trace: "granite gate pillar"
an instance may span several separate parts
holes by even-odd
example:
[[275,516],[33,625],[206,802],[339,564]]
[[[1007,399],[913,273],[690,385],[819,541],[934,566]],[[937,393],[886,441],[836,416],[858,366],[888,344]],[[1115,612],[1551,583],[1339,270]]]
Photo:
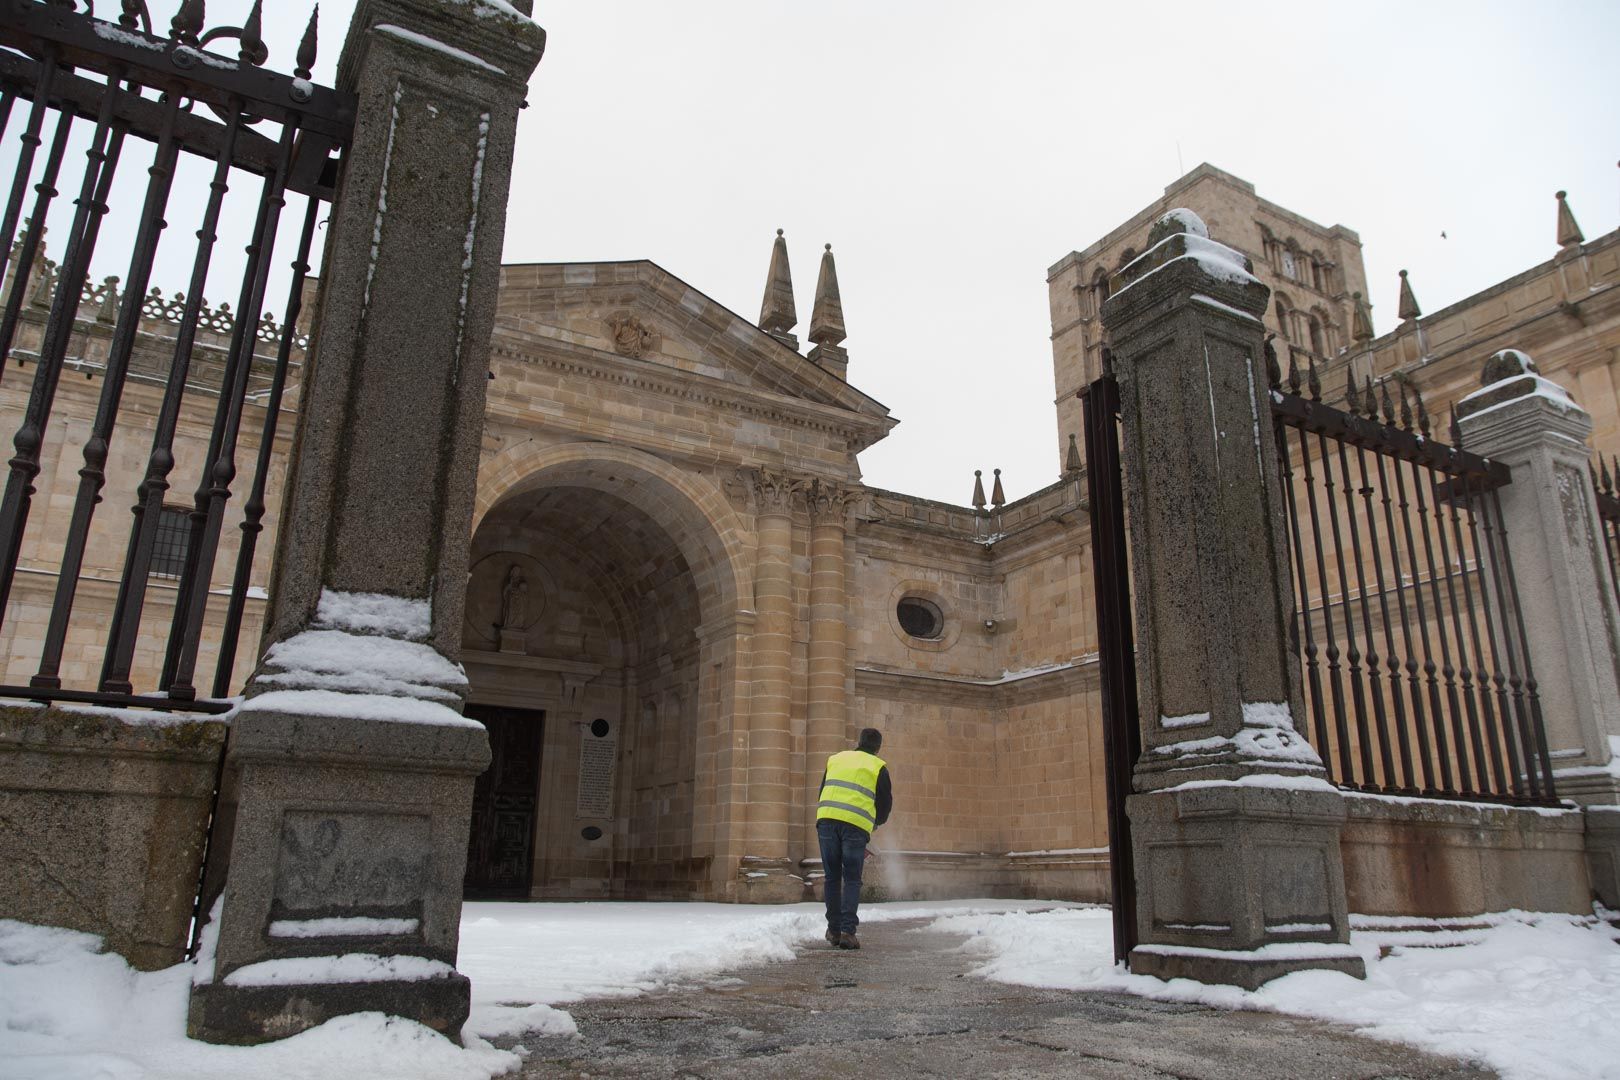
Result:
[[497,0],[360,0],[340,61],[337,86],[357,96],[356,138],[345,160],[324,260],[320,303],[300,407],[300,428],[284,502],[263,657],[231,730],[204,891],[205,925],[188,1025],[194,1038],[248,1044],[291,1035],[343,1013],[380,1009],[454,1035],[469,1012],[469,980],[454,971],[473,780],[490,759],[484,728],[459,715],[467,686],[458,658],[477,460],[516,119],[546,35],[527,15]]
[[1326,782],[1318,755],[1293,728],[1302,707],[1297,666],[1287,646],[1292,607],[1279,471],[1275,456],[1260,317],[1270,296],[1239,252],[1211,240],[1197,215],[1175,209],[1154,225],[1146,252],[1117,274],[1102,313],[1118,377],[1135,602],[1143,751],[1127,805],[1133,828],[1141,944],[1129,956],[1136,973],[1253,987],[1292,970],[1326,968],[1362,974],[1363,963],[1350,946],[1338,837],[1346,814],[1341,794]]
[[1469,450],[1510,466],[1514,481],[1496,492],[1511,550],[1530,661],[1536,679],[1558,794],[1585,805],[1588,863],[1594,889],[1605,906],[1620,907],[1620,664],[1620,615],[1588,468],[1587,440],[1593,428],[1591,417],[1559,385],[1541,376],[1529,355],[1512,348],[1496,353],[1484,363],[1480,388],[1456,404],[1457,423]]

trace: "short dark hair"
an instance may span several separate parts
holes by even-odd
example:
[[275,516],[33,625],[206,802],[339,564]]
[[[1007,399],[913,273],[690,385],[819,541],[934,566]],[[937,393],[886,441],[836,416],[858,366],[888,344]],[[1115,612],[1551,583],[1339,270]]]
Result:
[[858,749],[870,753],[875,753],[881,749],[883,738],[881,732],[874,728],[863,728],[859,736],[858,743]]

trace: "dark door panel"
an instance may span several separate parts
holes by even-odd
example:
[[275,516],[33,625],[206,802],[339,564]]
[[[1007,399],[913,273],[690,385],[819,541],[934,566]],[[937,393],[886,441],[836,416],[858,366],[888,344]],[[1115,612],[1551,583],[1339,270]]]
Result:
[[483,723],[488,731],[492,758],[490,766],[475,783],[464,894],[471,897],[498,898],[524,898],[530,890],[544,712],[540,711],[469,704],[465,714]]

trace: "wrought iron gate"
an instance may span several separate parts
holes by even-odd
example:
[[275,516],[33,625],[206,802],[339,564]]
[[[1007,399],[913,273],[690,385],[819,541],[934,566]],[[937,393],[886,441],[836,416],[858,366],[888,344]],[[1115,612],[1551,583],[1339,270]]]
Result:
[[1134,864],[1126,799],[1131,792],[1132,772],[1141,751],[1130,584],[1120,460],[1118,384],[1111,374],[1105,374],[1080,393],[1084,404],[1087,479],[1101,680],[1115,961],[1124,963],[1138,940]]
[[1396,795],[1556,806],[1558,800],[1512,558],[1498,493],[1513,477],[1506,466],[1464,450],[1454,428],[1451,446],[1435,438],[1423,401],[1400,383],[1358,386],[1347,376],[1344,410],[1325,403],[1316,368],[1292,363],[1285,378],[1268,346],[1272,409],[1288,526],[1295,607],[1294,643],[1301,663],[1308,720],[1298,726],[1322,757],[1329,779],[1345,789]]
[[[350,98],[309,80],[316,55],[316,20],[312,13],[290,76],[266,69],[260,2],[241,27],[204,28],[204,0],[181,0],[165,37],[156,36],[145,0],[122,0],[116,24],[95,18],[90,0],[0,0],[0,138],[9,137],[14,111],[23,114],[0,226],[0,249],[25,224],[17,243],[0,252],[0,270],[8,282],[0,325],[0,378],[33,367],[0,505],[0,626],[19,615],[13,589],[20,572],[55,577],[38,667],[26,686],[0,686],[0,696],[216,711],[228,705],[199,695],[198,658],[218,559],[250,395],[265,408],[257,455],[240,523],[241,538],[219,634],[212,697],[227,695],[265,511],[275,438],[293,352],[305,343],[298,329],[311,247],[323,204],[334,198],[340,154],[351,138],[354,108]],[[64,686],[63,661],[97,507],[117,479],[130,479],[132,520],[110,616],[99,628],[100,676],[91,687]],[[49,537],[28,530],[61,378],[68,368],[102,382],[65,528],[57,521]],[[121,291],[86,286],[89,269],[109,206],[117,171],[135,139],[152,144],[151,162]],[[209,193],[182,211],[196,237],[187,290],[167,307],[150,284],[177,168],[185,154],[211,162]],[[235,308],[206,309],[203,296],[232,182],[253,177],[260,182]],[[162,391],[154,419],[124,436],[150,442],[141,476],[118,477],[108,461],[132,372]],[[71,137],[86,121],[92,126],[60,266],[47,262],[41,243]],[[191,464],[200,480],[188,507],[165,505],[184,444],[175,434],[198,397],[216,397],[205,455]],[[305,200],[282,321],[255,318],[266,300],[279,225],[290,196]],[[142,673],[136,655],[151,576],[175,578],[174,604],[160,671]],[[72,340],[86,341],[98,317],[111,327],[104,356],[68,356]],[[35,348],[24,348],[19,336],[29,303],[49,304]],[[163,363],[133,372],[133,361],[162,349]],[[236,41],[235,57],[206,48],[222,38]],[[154,676],[157,693],[136,693],[136,680]],[[229,343],[212,349],[214,334]]]

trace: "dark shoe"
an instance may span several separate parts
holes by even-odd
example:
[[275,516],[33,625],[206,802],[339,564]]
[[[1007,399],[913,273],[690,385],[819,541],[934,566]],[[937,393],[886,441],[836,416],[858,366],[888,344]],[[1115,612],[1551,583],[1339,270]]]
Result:
[[841,949],[852,950],[858,950],[861,946],[855,933],[842,933],[838,936],[837,947]]
[[830,929],[825,932],[825,938],[829,945],[836,947],[839,945],[840,935],[838,931]]

